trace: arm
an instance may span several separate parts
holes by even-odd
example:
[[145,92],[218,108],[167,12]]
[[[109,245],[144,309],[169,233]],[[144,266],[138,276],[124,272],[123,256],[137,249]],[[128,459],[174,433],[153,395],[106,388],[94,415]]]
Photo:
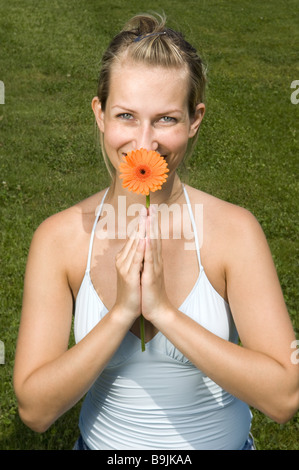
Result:
[[[131,271],[138,280],[138,289],[131,285],[130,298],[131,303],[127,309],[127,285],[120,274],[120,286],[118,290],[118,300],[112,309],[84,339],[69,350],[68,345],[72,319],[73,299],[67,276],[67,251],[65,241],[68,237],[61,235],[59,215],[44,222],[34,235],[29,254],[25,279],[22,315],[17,348],[14,375],[14,385],[19,407],[19,412],[22,419],[33,430],[43,432],[60,416],[69,409],[86,393],[117,349],[134,320],[140,314],[140,275],[138,270],[143,256],[143,251],[136,243],[132,258],[128,260],[127,243],[118,258],[118,269],[125,272],[125,279]],[[134,301],[139,305],[135,312],[131,309]]]
[[169,301],[165,292],[161,268],[162,264],[159,242],[148,241],[145,259],[145,273],[143,291],[149,293],[143,298],[149,305],[143,305],[143,314],[197,367],[223,388],[238,398],[261,411],[276,421],[283,422],[289,420],[299,407],[299,366],[291,363],[291,344],[294,339],[293,329],[287,312],[270,252],[261,228],[254,218],[248,212],[238,208],[236,228],[225,238],[231,242],[225,259],[225,268],[228,296],[230,305],[243,347],[224,340],[216,336],[174,308]]

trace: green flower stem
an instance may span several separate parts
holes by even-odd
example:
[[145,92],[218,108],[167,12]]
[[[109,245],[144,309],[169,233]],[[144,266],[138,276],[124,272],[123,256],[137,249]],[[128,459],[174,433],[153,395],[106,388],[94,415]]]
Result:
[[144,318],[142,314],[140,316],[140,329],[141,343],[141,347],[143,353],[145,350],[145,333],[144,322]]
[[[145,333],[144,318],[142,314],[141,313],[140,320],[140,328],[141,346],[142,352],[146,351],[145,350]],[[146,208],[148,209],[150,206],[150,194],[146,195]]]

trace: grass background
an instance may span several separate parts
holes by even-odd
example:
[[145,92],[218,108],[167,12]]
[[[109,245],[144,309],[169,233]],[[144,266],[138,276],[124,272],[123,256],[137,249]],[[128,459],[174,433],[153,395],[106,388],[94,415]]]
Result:
[[[149,8],[148,1],[59,0],[0,0],[0,79],[5,83],[5,104],[0,106],[0,172],[1,228],[0,251],[1,273],[0,298],[0,338],[5,344],[5,364],[0,366],[0,449],[71,449],[78,433],[77,423],[80,403],[56,422],[46,433],[39,435],[26,428],[18,417],[12,385],[12,372],[22,299],[23,279],[29,245],[34,231],[43,219],[106,187],[108,179],[95,142],[94,122],[90,102],[96,91],[100,58],[110,39],[129,17]],[[190,184],[252,211],[260,222],[268,238],[297,338],[299,334],[298,303],[298,127],[299,105],[291,104],[291,82],[299,78],[298,50],[299,36],[298,17],[299,9],[298,0],[264,2],[258,0],[151,0],[150,9],[167,14],[170,26],[184,31],[187,39],[201,51],[208,68],[207,110],[196,151],[186,165]],[[299,449],[299,413],[286,425],[278,425],[254,409],[253,431],[258,449]]]

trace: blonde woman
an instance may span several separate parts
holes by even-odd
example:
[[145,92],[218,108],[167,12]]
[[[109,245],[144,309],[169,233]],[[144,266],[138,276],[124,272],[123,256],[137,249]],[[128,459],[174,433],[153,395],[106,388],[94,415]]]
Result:
[[[291,362],[291,345],[295,338],[268,246],[259,224],[248,211],[182,184],[176,170],[188,152],[192,152],[205,111],[204,99],[205,77],[203,63],[195,50],[180,34],[168,28],[163,18],[143,14],[133,18],[112,41],[103,57],[98,92],[92,103],[105,157],[112,177],[110,186],[73,207],[49,218],[36,230],[31,246],[26,273],[22,317],[17,348],[14,381],[21,419],[33,430],[43,432],[86,394],[80,417],[80,436],[74,449],[214,449],[252,449],[250,405],[280,423],[288,421],[299,408],[299,367]],[[120,201],[125,201],[127,209],[135,204],[144,205],[144,197],[124,189],[119,175],[119,164],[128,153],[141,148],[159,153],[167,163],[169,172],[162,189],[152,193],[150,211],[141,210],[138,227],[130,237],[127,230],[135,214],[121,211]],[[113,209],[115,228],[114,236],[100,237],[97,230],[109,208]],[[162,218],[159,232],[155,231],[161,206],[176,207],[166,236]],[[194,249],[186,249],[187,238],[183,229],[180,237],[173,237],[175,228],[184,229],[183,224],[189,224],[194,235]],[[140,347],[140,314],[145,320],[145,352]],[[76,345],[67,349],[74,311]],[[202,218],[195,217],[197,207],[202,208]]]

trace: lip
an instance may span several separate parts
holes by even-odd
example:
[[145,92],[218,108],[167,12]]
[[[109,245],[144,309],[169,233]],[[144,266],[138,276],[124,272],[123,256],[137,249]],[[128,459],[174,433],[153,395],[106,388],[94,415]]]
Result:
[[[160,154],[163,159],[164,157],[164,159],[167,163],[167,159],[168,155],[166,155]],[[122,156],[125,157],[127,156],[127,153],[126,152],[122,152]]]

